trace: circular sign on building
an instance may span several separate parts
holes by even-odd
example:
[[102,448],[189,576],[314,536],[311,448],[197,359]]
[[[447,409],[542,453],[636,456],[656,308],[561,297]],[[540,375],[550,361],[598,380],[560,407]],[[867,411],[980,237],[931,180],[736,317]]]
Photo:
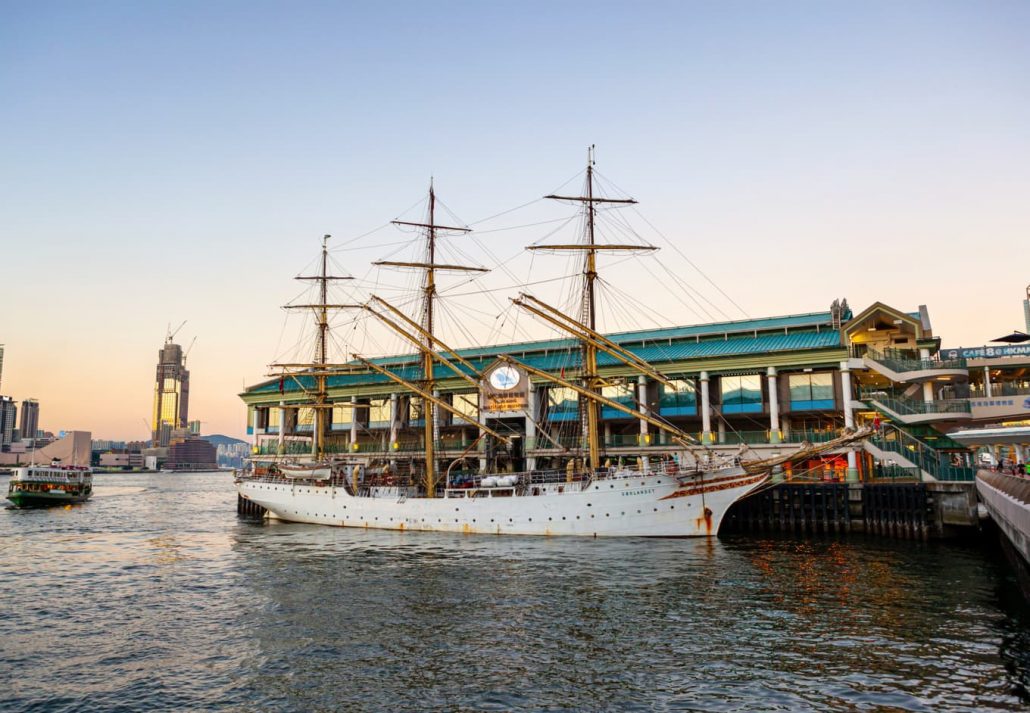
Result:
[[504,365],[496,368],[489,374],[488,378],[491,386],[499,391],[509,391],[518,386],[522,378],[520,372],[511,366]]

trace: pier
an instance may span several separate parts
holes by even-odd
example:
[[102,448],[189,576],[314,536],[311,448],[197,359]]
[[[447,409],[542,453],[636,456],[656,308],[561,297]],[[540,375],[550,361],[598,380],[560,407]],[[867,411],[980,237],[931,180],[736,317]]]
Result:
[[728,510],[721,533],[780,533],[844,535],[857,532],[899,539],[937,539],[974,533],[980,525],[975,484],[969,482],[897,483],[783,483],[772,486],[741,500]]

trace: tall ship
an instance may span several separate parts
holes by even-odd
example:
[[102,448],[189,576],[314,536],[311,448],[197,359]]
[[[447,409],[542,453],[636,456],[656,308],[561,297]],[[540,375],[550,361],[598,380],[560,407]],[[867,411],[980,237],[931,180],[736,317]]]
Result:
[[48,466],[32,466],[15,468],[9,482],[7,498],[16,507],[46,507],[80,503],[89,499],[92,494],[92,470],[88,467],[69,465],[63,466],[56,462]]
[[[674,380],[638,354],[598,330],[598,255],[647,253],[658,249],[648,244],[599,239],[599,213],[636,203],[633,199],[608,197],[597,190],[592,153],[580,195],[549,195],[545,198],[577,205],[582,232],[575,242],[533,244],[531,251],[569,256],[578,261],[573,308],[560,308],[524,290],[510,299],[512,308],[557,330],[561,335],[545,359],[521,357],[517,346],[456,350],[442,340],[437,323],[438,277],[484,273],[485,268],[441,260],[441,239],[470,233],[470,228],[438,222],[438,199],[431,183],[424,220],[391,222],[418,232],[422,242],[419,260],[377,260],[376,267],[412,271],[418,282],[414,314],[376,292],[362,302],[330,301],[329,286],[348,277],[329,273],[328,236],[323,237],[319,273],[297,277],[317,284],[317,299],[286,307],[314,313],[315,345],[312,361],[275,363],[264,391],[277,389],[284,398],[279,414],[267,413],[259,428],[286,430],[288,413],[310,430],[309,444],[280,440],[275,452],[257,453],[235,480],[240,499],[275,519],[336,526],[402,530],[553,536],[713,536],[731,505],[767,482],[772,471],[794,460],[837,449],[869,434],[859,430],[766,459],[716,451],[636,398],[637,377],[675,389]],[[416,349],[412,356],[369,358],[356,353],[341,363],[330,362],[331,314],[352,310],[402,338]],[[665,447],[659,457],[608,447],[602,413],[613,413],[640,423],[640,439],[661,438]],[[362,444],[358,429],[383,420],[386,409],[391,426],[386,451]],[[330,398],[330,390],[358,381],[373,385],[369,397]],[[396,426],[404,409],[407,424],[422,431],[418,442],[400,442]],[[551,413],[538,397],[544,391],[552,403],[559,394],[568,406],[562,415]],[[543,443],[552,455],[544,459],[526,455]],[[349,423],[350,436],[344,448],[334,436]],[[286,404],[286,384],[305,397]],[[668,298],[649,287],[636,297]],[[611,376],[609,365],[617,365],[623,376]]]

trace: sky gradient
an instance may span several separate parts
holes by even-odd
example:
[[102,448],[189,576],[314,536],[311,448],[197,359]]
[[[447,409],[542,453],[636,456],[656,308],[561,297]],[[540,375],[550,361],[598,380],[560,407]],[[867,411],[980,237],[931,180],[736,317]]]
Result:
[[[148,438],[155,361],[168,324],[189,320],[178,341],[198,338],[191,354],[191,417],[204,421],[204,433],[244,434],[245,410],[235,395],[291,343],[279,306],[299,293],[290,278],[310,265],[322,233],[332,233],[336,247],[383,224],[422,198],[431,175],[448,207],[469,224],[541,197],[583,168],[586,146],[597,143],[599,171],[635,197],[648,220],[752,317],[822,310],[840,296],[860,310],[876,299],[909,311],[924,303],[945,346],[977,345],[1023,324],[1020,303],[1030,270],[1030,4],[1014,2],[339,3],[90,3],[0,2],[0,343],[6,343],[3,393],[41,401],[42,428],[91,430],[96,438]],[[468,250],[469,258],[510,260],[514,276],[544,274],[518,253],[549,227],[483,234]],[[408,236],[384,230],[333,253],[350,273],[375,281],[367,266]],[[666,324],[703,322],[684,305],[653,294],[647,274],[635,267],[612,279],[643,302],[662,304]],[[668,266],[734,318],[742,315],[668,245],[661,243]],[[561,216],[560,207],[532,205],[508,226]]]

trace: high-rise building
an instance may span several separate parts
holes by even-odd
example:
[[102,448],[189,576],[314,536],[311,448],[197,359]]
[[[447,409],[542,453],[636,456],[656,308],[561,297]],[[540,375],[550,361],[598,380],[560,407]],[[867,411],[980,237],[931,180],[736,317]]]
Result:
[[152,424],[153,446],[158,447],[168,446],[173,430],[185,428],[188,414],[189,382],[189,373],[185,366],[185,362],[181,346],[173,344],[169,335],[164,345],[159,351],[159,359],[156,371],[155,391]]
[[0,343],[0,388],[2,388],[3,363],[4,359],[4,345]]
[[14,400],[10,397],[4,396],[0,396],[0,450],[7,451],[13,441],[17,412],[17,408]]
[[202,423],[200,420],[192,420],[188,422],[188,431],[190,435],[200,435],[201,431]]
[[[1030,285],[1028,285],[1026,289],[1026,298],[1023,303],[1026,328],[1026,332],[1030,334]],[[0,346],[0,367],[2,367],[2,346]]]
[[36,399],[29,398],[22,401],[21,410],[20,426],[21,436],[24,439],[33,439],[37,436],[39,420],[39,405]]

